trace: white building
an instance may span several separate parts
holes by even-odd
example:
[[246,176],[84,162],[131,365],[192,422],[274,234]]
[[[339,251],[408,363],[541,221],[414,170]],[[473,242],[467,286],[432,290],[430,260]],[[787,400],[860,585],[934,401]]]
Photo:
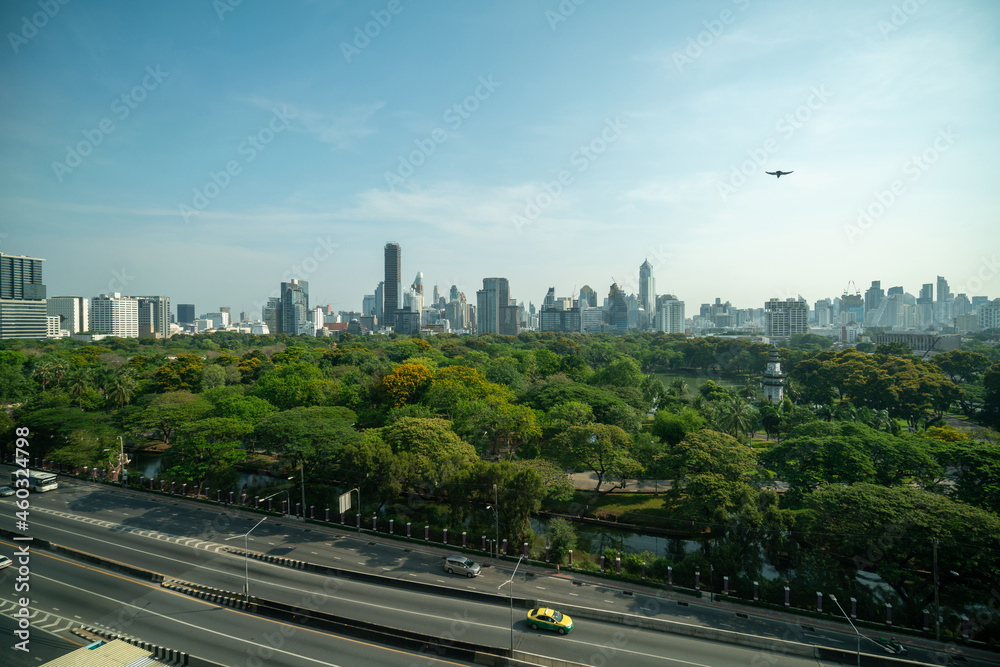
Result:
[[685,333],[685,302],[678,300],[674,295],[665,295],[656,300],[657,303],[655,317],[655,329],[667,333]]
[[804,300],[791,298],[782,301],[776,298],[771,298],[765,305],[765,334],[768,338],[781,337],[788,337],[796,333],[805,333],[809,331],[808,320],[809,310],[808,305]]
[[47,315],[59,317],[61,321],[60,327],[72,334],[82,333],[90,329],[90,301],[85,297],[58,296],[48,298],[46,303]]
[[1000,297],[990,302],[980,304],[977,309],[978,326],[980,330],[1000,328]]
[[91,298],[90,307],[90,329],[96,333],[104,333],[119,337],[139,337],[138,300],[132,297],[124,297],[118,292],[110,294],[105,294]]

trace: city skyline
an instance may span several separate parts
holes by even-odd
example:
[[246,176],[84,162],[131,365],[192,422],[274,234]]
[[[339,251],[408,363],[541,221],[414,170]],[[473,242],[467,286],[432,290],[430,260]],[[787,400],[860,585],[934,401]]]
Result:
[[[384,278],[384,244],[400,243],[402,283],[422,271],[427,293],[457,285],[471,302],[487,276],[505,276],[515,299],[540,305],[549,286],[562,298],[590,285],[603,301],[613,281],[627,293],[640,294],[638,267],[648,260],[658,294],[674,294],[694,309],[719,297],[737,307],[761,307],[771,297],[837,298],[851,281],[864,291],[873,280],[917,295],[922,285],[946,275],[955,294],[996,297],[1000,292],[998,201],[989,168],[1000,142],[996,122],[1000,7],[984,0],[937,4],[848,2],[822,7],[734,2],[690,3],[434,5],[387,2],[340,6],[176,2],[170,6],[66,4],[36,27],[37,2],[5,2],[0,21],[7,28],[2,169],[0,252],[45,258],[49,294],[91,297],[105,293],[162,294],[205,313],[226,305],[253,315],[292,278],[310,284],[310,303],[356,311]],[[795,172],[779,180],[763,173],[778,169]]]

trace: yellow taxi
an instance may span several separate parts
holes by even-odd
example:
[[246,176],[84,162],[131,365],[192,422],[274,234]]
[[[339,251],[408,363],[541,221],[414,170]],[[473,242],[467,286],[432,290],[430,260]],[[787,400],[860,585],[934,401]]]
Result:
[[561,634],[565,634],[569,632],[573,629],[573,620],[568,616],[550,608],[534,608],[529,611],[527,615],[527,623],[531,629],[543,629],[555,631]]

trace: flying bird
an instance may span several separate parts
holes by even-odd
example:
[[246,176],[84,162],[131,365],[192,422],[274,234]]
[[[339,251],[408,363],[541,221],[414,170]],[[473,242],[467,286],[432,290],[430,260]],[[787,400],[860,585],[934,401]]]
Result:
[[779,170],[778,171],[770,172],[764,172],[770,175],[774,175],[778,178],[779,178],[783,175],[787,175],[793,173],[793,171],[784,172]]

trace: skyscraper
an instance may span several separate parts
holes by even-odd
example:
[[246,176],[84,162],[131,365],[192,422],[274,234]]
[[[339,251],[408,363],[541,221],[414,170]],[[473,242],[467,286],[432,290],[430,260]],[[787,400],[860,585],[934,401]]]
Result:
[[384,300],[383,309],[384,323],[388,326],[395,326],[395,313],[401,306],[401,249],[398,243],[387,243],[384,248]]
[[646,322],[643,323],[643,328],[652,321],[655,313],[655,280],[652,275],[652,267],[646,259],[639,268],[639,299],[640,305],[645,311]]
[[617,332],[623,332],[627,329],[628,321],[628,310],[624,294],[616,282],[609,287],[609,323],[612,329]]
[[169,319],[170,311],[170,298],[165,296],[150,296],[146,297],[135,297],[137,301],[139,334],[158,334],[164,338],[169,337],[170,327]]
[[667,294],[656,299],[656,314],[654,320],[656,330],[668,333],[685,333],[685,302],[678,300],[675,295]]
[[180,325],[193,324],[196,318],[195,309],[195,304],[178,304],[177,311],[177,323]]
[[308,282],[294,279],[289,282],[282,282],[280,290],[281,298],[280,332],[293,335],[298,335],[299,325],[310,319],[308,291]]
[[477,292],[477,333],[481,335],[488,333],[499,333],[501,318],[500,312],[502,307],[509,307],[509,284],[507,278],[483,278],[483,289]]
[[0,253],[0,339],[20,338],[27,339],[41,339],[47,336],[47,319],[46,288],[42,281],[42,263],[44,259],[10,255]]
[[871,287],[865,292],[864,302],[865,314],[878,308],[884,295],[884,292],[881,288],[880,281],[872,281]]

